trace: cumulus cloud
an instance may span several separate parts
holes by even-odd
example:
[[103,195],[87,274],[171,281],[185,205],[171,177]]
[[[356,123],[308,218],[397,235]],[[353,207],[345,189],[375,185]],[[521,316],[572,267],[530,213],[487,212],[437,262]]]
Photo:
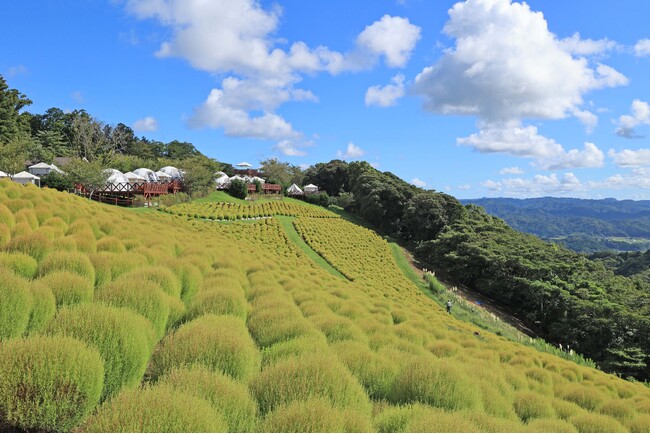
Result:
[[416,177],[411,180],[411,184],[415,185],[417,187],[423,188],[427,187],[427,183],[424,181],[423,181]]
[[273,149],[280,152],[286,156],[304,156],[308,154],[303,150],[299,149],[297,145],[293,142],[289,140],[282,140],[275,145]]
[[488,180],[481,183],[481,185],[493,193],[504,193],[510,196],[517,197],[526,197],[548,195],[566,195],[585,190],[585,186],[572,172],[568,172],[560,177],[555,173],[548,175],[535,175],[532,179],[516,178],[509,178],[498,181]]
[[650,149],[646,149],[632,150],[626,149],[620,152],[612,150],[608,151],[608,156],[613,159],[615,164],[621,167],[633,167],[650,166]]
[[464,185],[458,185],[456,188],[463,191],[469,190],[471,189],[471,185],[467,184],[462,184]]
[[515,175],[519,175],[524,173],[524,171],[517,166],[513,166],[513,167],[504,168],[499,171],[499,174],[503,174],[502,175],[506,174]]
[[637,134],[635,128],[640,125],[650,125],[650,105],[646,102],[636,99],[632,101],[631,110],[631,115],[622,115],[619,119],[616,134],[625,138],[642,138],[643,136]]
[[395,105],[398,99],[404,96],[405,91],[404,88],[404,82],[405,78],[403,74],[398,74],[391,79],[393,84],[389,84],[383,87],[379,86],[373,86],[368,89],[365,96],[365,106],[372,106],[387,107]]
[[557,170],[579,168],[596,168],[604,166],[604,153],[594,144],[589,142],[585,142],[583,150],[573,149],[553,158],[539,161],[533,164],[545,170]]
[[[274,35],[280,23],[281,8],[274,6],[266,9],[256,0],[127,0],[126,10],[140,19],[154,19],[171,30],[171,36],[162,43],[156,54],[160,58],[175,57],[186,59],[194,68],[212,73],[229,75],[221,82],[221,88],[212,89],[207,101],[196,109],[190,121],[191,126],[202,127],[223,128],[227,135],[250,137],[287,139],[297,134],[286,120],[273,112],[287,101],[317,101],[317,97],[308,90],[296,88],[304,74],[327,72],[332,74],[369,68],[382,58],[389,67],[404,67],[420,36],[420,28],[410,23],[408,19],[386,15],[363,30],[348,53],[337,52],[323,46],[311,47],[300,40],[290,44],[287,49],[280,48]],[[260,130],[261,126],[272,126],[271,130],[265,134]],[[253,115],[251,111],[263,111],[261,115]]]
[[650,54],[650,39],[641,39],[635,44],[634,49],[635,55],[638,57],[642,57],[649,56]]
[[539,135],[536,127],[523,125],[523,119],[555,120],[575,116],[589,129],[596,125],[597,116],[583,109],[583,95],[590,91],[628,84],[628,78],[608,65],[590,60],[586,56],[600,54],[615,47],[610,40],[582,40],[578,34],[562,40],[550,31],[542,13],[532,11],[527,4],[503,0],[469,0],[455,4],[449,11],[449,19],[442,31],[455,40],[455,46],[445,51],[441,59],[418,74],[412,90],[423,98],[424,108],[432,113],[477,116],[480,132],[458,139],[458,143],[471,146],[481,152],[497,152],[526,157],[557,157],[565,152],[564,148],[553,140]]
[[347,148],[345,152],[341,151],[337,151],[337,158],[348,159],[353,159],[362,157],[366,152],[359,147],[355,145],[351,142],[348,142]]
[[357,44],[360,49],[376,56],[383,56],[388,67],[404,67],[409,59],[412,51],[420,37],[421,29],[417,26],[411,24],[407,18],[384,15],[381,19],[366,27],[359,35],[357,39]]
[[155,118],[151,116],[146,117],[138,120],[134,122],[133,127],[135,131],[158,131],[158,123]]

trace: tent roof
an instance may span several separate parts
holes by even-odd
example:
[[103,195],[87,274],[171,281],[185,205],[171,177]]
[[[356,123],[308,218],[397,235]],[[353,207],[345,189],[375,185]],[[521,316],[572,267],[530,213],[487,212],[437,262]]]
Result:
[[35,164],[28,167],[30,169],[52,169],[52,167],[51,165],[44,162],[40,162],[40,163]]
[[317,186],[312,184],[307,184],[309,185],[304,186],[304,188],[318,188]]
[[39,179],[40,181],[40,177],[37,176],[25,171],[23,171],[18,173],[13,176],[14,179],[18,178],[19,179]]
[[244,161],[245,162],[241,162],[235,165],[238,167],[251,167],[253,166],[249,163]]
[[165,172],[161,171],[156,171],[155,174],[159,177],[164,177],[171,178],[171,175]]
[[303,193],[302,189],[299,188],[295,183],[293,184],[286,190],[290,193]]
[[144,180],[145,178],[133,172],[127,172],[123,174],[128,178],[131,178],[140,179]]
[[1,171],[0,172],[0,178],[4,177],[8,177],[8,176],[5,172]]

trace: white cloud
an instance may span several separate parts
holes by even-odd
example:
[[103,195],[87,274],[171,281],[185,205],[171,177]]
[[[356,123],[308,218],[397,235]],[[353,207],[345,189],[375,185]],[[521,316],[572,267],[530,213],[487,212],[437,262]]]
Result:
[[608,151],[608,156],[614,160],[614,163],[621,167],[631,167],[650,166],[650,149],[646,149],[632,150],[626,149],[620,152],[612,150]]
[[386,15],[363,30],[348,53],[337,52],[323,46],[311,47],[301,41],[294,42],[285,49],[278,47],[280,41],[274,36],[280,23],[281,8],[276,5],[266,8],[257,0],[126,0],[126,10],[140,19],[154,19],[171,30],[171,36],[162,43],[156,54],[160,58],[175,57],[186,59],[194,68],[214,74],[226,75],[219,88],[213,88],[205,103],[195,109],[189,125],[196,127],[223,128],[226,135],[286,140],[303,134],[295,131],[286,120],[274,113],[279,106],[289,101],[317,101],[317,97],[308,90],[295,88],[304,75],[325,72],[333,74],[370,68],[382,57],[389,67],[404,67],[420,36],[420,28],[410,23],[408,19]]
[[517,175],[522,174],[525,172],[517,166],[513,166],[515,167],[510,167],[501,169],[498,173],[503,175],[506,174]]
[[572,36],[559,41],[560,47],[566,51],[578,55],[586,56],[590,55],[599,54],[612,50],[617,47],[617,43],[606,38],[598,40],[586,39],[581,39],[580,34],[576,32]]
[[391,80],[393,84],[389,84],[383,87],[377,86],[373,86],[368,89],[365,96],[365,106],[371,106],[373,105],[381,107],[387,107],[395,105],[398,99],[404,96],[404,82],[405,78],[403,74],[396,74]]
[[583,108],[585,94],[596,89],[626,85],[629,80],[624,75],[607,65],[590,60],[585,56],[601,54],[615,46],[608,40],[582,40],[578,34],[562,40],[550,31],[542,13],[532,11],[527,4],[503,0],[468,0],[455,4],[449,11],[449,19],[444,28],[444,33],[455,39],[455,47],[446,50],[441,59],[418,74],[412,89],[415,94],[423,97],[425,110],[440,114],[471,115],[478,117],[479,132],[458,140],[459,144],[469,145],[481,152],[496,152],[525,157],[557,157],[565,152],[560,144],[537,133],[537,127],[524,125],[524,119],[554,120],[575,116],[591,131],[597,123],[597,117]]
[[348,159],[353,159],[362,157],[366,152],[359,147],[355,145],[351,142],[348,142],[347,148],[345,152],[337,151],[337,158]]
[[133,127],[135,131],[158,131],[158,123],[155,118],[151,116],[146,117],[138,120],[134,122]]
[[650,39],[641,39],[635,44],[634,48],[635,56],[640,57],[649,56],[650,54]]
[[635,189],[641,188],[650,189],[650,171],[646,168],[636,168],[629,174],[621,175],[623,174],[616,174],[607,178],[602,181],[593,181],[588,183],[589,188],[599,189],[618,190],[630,188]]
[[504,124],[484,124],[478,133],[472,134],[468,137],[456,139],[458,144],[471,146],[476,150],[483,153],[504,153],[516,156],[525,157],[552,157],[563,153],[563,147],[554,141],[538,134],[536,126],[522,126],[516,122]]
[[77,90],[78,91],[75,91],[70,94],[70,98],[74,101],[79,104],[83,103],[85,100],[83,95],[81,91]]
[[259,116],[250,116],[246,110],[230,106],[224,103],[224,91],[217,89],[213,89],[205,102],[195,109],[189,122],[191,127],[199,128],[207,126],[213,128],[223,128],[225,135],[232,137],[245,137],[276,140],[299,139],[302,135],[294,130],[290,123],[278,115],[271,113],[265,113]]
[[366,27],[359,35],[357,39],[357,46],[366,51],[377,56],[384,56],[386,64],[390,67],[404,67],[410,58],[411,53],[420,37],[421,29],[417,26],[411,24],[407,18],[384,15],[381,19]]
[[458,185],[457,188],[458,190],[467,191],[465,190],[470,190],[472,188],[471,185],[467,184],[462,184],[464,185]]
[[494,193],[504,193],[509,196],[518,197],[526,197],[548,195],[567,195],[586,190],[585,186],[572,172],[567,172],[561,178],[554,173],[550,175],[535,175],[532,179],[516,178],[509,178],[498,181],[488,180],[481,183],[482,186]]
[[417,187],[423,188],[427,187],[427,183],[424,181],[423,181],[416,177],[411,180],[411,184],[415,185]]
[[27,68],[24,65],[20,64],[18,65],[9,67],[7,70],[6,75],[8,77],[12,77],[23,74],[27,74],[29,72]]
[[275,145],[273,149],[278,151],[282,153],[283,155],[288,156],[304,156],[308,154],[306,152],[298,148],[296,144],[288,140],[282,140]]
[[650,125],[650,105],[646,102],[636,99],[632,101],[631,109],[632,115],[623,115],[619,118],[618,127],[616,131],[617,135],[626,138],[638,138],[643,137],[636,133],[635,128],[639,125]]
[[534,165],[546,170],[557,170],[579,168],[596,168],[604,166],[604,153],[594,144],[589,142],[585,142],[583,151],[573,149],[558,156],[553,158],[538,161]]

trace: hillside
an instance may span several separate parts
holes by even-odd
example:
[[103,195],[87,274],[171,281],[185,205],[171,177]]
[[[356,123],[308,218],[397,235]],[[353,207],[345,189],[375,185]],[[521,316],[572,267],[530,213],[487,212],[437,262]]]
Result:
[[307,245],[332,266],[340,276],[315,262],[292,239],[276,217],[220,222],[193,215],[158,212],[140,213],[95,203],[67,194],[0,181],[0,419],[5,430],[70,431],[517,431],[650,431],[650,389],[524,346],[452,318],[401,273],[386,241],[371,231],[348,222],[329,212],[315,217],[311,208],[296,206],[288,218]]
[[650,201],[641,201],[606,199],[596,200],[545,197],[526,199],[498,198],[489,198],[462,200],[461,203],[481,206],[490,214],[501,218],[513,228],[566,246],[579,252],[590,252],[606,250],[641,251],[650,248]]

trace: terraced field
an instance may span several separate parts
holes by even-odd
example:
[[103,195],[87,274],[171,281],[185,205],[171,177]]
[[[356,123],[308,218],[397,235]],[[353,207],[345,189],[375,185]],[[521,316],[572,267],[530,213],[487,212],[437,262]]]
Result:
[[385,240],[340,218],[309,218],[314,208],[296,205],[294,226],[309,245],[348,279],[325,270],[294,244],[276,218],[225,224],[208,220],[194,208],[166,213],[138,213],[95,203],[63,193],[0,181],[0,422],[2,430],[75,431],[281,431],[540,431],[583,432],[650,431],[650,389],[515,343],[454,319],[406,279],[396,266]]

